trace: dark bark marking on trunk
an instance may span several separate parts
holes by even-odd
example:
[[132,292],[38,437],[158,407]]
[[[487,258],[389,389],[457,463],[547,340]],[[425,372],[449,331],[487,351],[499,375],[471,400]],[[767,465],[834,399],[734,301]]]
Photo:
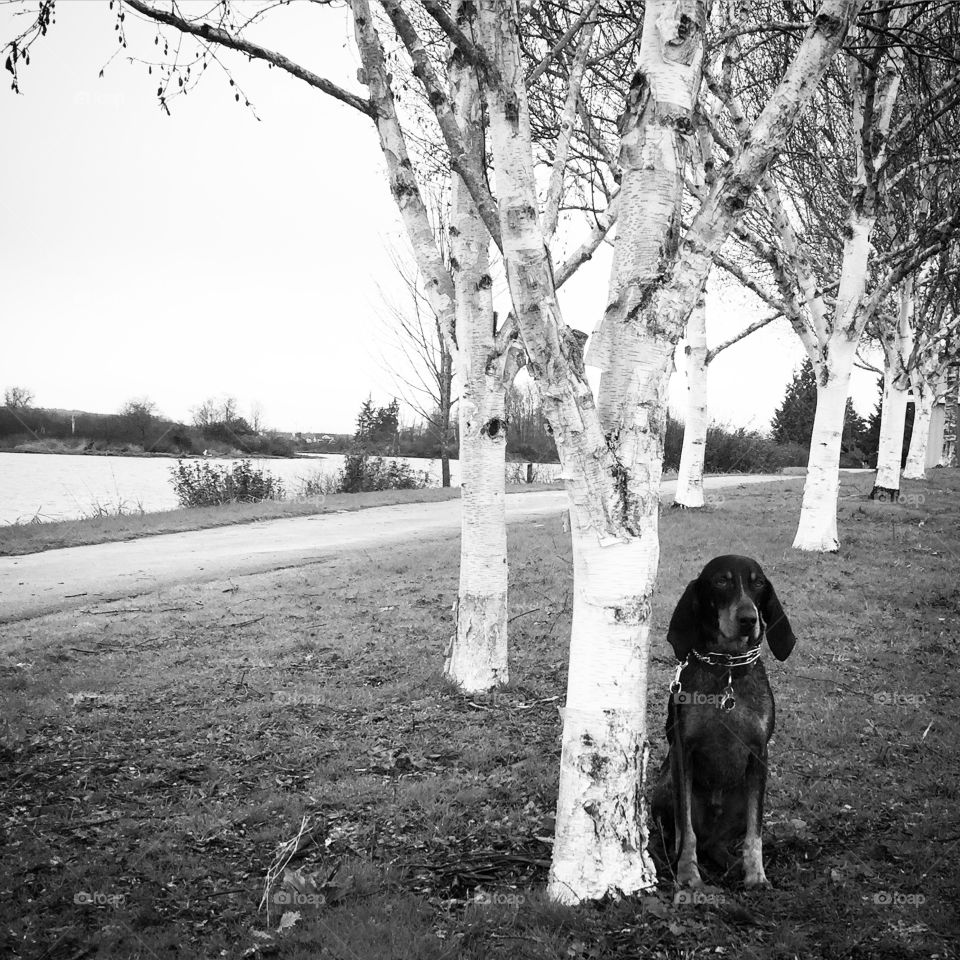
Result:
[[492,418],[481,426],[480,432],[493,440],[504,439],[508,428],[508,420],[499,418]]

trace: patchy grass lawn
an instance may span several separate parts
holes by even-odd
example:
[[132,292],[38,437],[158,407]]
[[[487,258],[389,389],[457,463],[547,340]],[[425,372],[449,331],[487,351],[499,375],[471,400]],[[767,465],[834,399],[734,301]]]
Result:
[[[256,503],[234,503],[208,507],[195,507],[148,513],[108,514],[67,521],[0,525],[0,556],[20,555],[52,549],[132,539],[149,536],[237,524],[334,512],[346,512],[394,504],[443,501],[460,498],[460,487],[385,491],[350,494],[332,494],[297,500],[269,500]],[[561,483],[507,486],[508,494],[563,488]]]
[[[906,484],[909,507],[865,503],[873,475],[843,483],[841,554],[816,557],[791,551],[800,485],[755,486],[721,492],[706,513],[665,511],[650,700],[654,770],[664,752],[662,729],[671,664],[663,629],[682,588],[715,553],[738,552],[757,556],[774,582],[801,641],[791,661],[769,668],[779,707],[767,801],[767,872],[776,889],[750,893],[718,883],[696,904],[675,904],[669,877],[651,894],[599,906],[560,909],[541,895],[550,855],[570,611],[570,556],[560,516],[511,528],[512,684],[494,696],[462,698],[439,675],[457,580],[458,542],[436,541],[344,556],[306,568],[188,587],[6,626],[0,644],[3,853],[0,868],[0,955],[16,958],[372,958],[814,958],[948,958],[957,929],[958,849],[958,678],[952,658],[959,638],[960,474],[936,470],[927,484]],[[300,836],[288,849],[287,880],[271,889],[269,914],[259,906],[280,844]]]

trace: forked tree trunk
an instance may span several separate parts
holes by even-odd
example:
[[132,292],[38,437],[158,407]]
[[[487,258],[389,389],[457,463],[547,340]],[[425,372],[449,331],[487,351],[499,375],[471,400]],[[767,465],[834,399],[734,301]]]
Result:
[[847,400],[856,344],[844,338],[833,341],[823,372],[818,376],[816,409],[798,530],[793,545],[796,549],[824,552],[836,552],[839,548],[837,517],[841,444]]
[[701,73],[705,8],[695,1],[647,0],[637,66],[623,123],[621,203],[606,319],[591,344],[591,360],[603,369],[597,405],[600,421],[614,458],[612,479],[621,490],[621,516],[602,530],[593,523],[587,505],[572,496],[571,529],[575,567],[574,605],[555,842],[547,893],[563,903],[646,889],[655,882],[655,870],[647,852],[646,818],[642,797],[648,747],[645,721],[646,667],[649,656],[651,605],[659,558],[658,519],[667,387],[675,342],[654,324],[643,308],[676,259],[684,172],[690,144],[680,131],[691,128]]
[[[549,897],[569,903],[648,888],[655,883],[655,871],[645,848],[645,818],[641,808],[646,736],[644,711],[651,594],[657,566],[656,522],[661,461],[657,434],[648,432],[651,449],[627,439],[623,463],[604,434],[584,371],[580,343],[562,322],[538,213],[527,103],[513,6],[486,0],[479,5],[481,32],[488,54],[502,76],[488,90],[487,102],[505,259],[514,307],[532,370],[554,433],[568,490],[576,567],[568,697],[564,721],[556,838],[548,887]],[[662,390],[650,399],[662,415]],[[669,359],[673,348],[668,342],[662,352]]]
[[926,463],[929,435],[933,406],[933,391],[929,384],[919,382],[915,378],[913,387],[914,399],[914,420],[908,455],[903,474],[904,479],[919,480],[926,480]]
[[813,364],[817,375],[817,404],[798,528],[793,545],[796,549],[835,553],[839,548],[837,520],[841,443],[850,380],[856,349],[863,327],[860,316],[865,286],[871,234],[876,217],[853,212],[848,221],[848,236],[845,242],[837,300],[830,334]]
[[876,478],[870,495],[871,499],[885,501],[896,501],[899,496],[902,452],[908,397],[908,389],[903,378],[889,360],[885,364],[884,383]]
[[704,299],[700,299],[687,324],[685,353],[687,388],[684,430],[676,493],[673,506],[679,508],[702,508],[704,504],[703,477],[708,418],[707,348]]
[[[456,297],[459,399],[461,494],[461,558],[455,634],[450,640],[444,674],[466,692],[483,692],[508,681],[506,524],[505,517],[505,451],[506,447],[505,390],[501,377],[488,364],[495,351],[491,277],[489,273],[489,235],[462,180],[455,174],[452,181],[450,247]],[[466,150],[481,150],[480,99],[473,73],[450,57],[451,92]]]
[[[655,871],[646,850],[643,780],[646,753],[645,704],[651,601],[658,563],[658,518],[666,389],[673,350],[706,279],[712,258],[739,216],[781,141],[836,51],[862,0],[826,0],[774,97],[759,116],[751,137],[698,214],[678,261],[676,245],[687,144],[683,133],[692,128],[694,99],[699,85],[706,8],[695,0],[653,0],[646,5],[641,51],[623,127],[623,201],[610,302],[602,327],[604,377],[597,406],[586,380],[579,341],[563,323],[538,213],[526,90],[519,45],[516,5],[499,0],[479,0],[481,41],[497,75],[486,91],[504,256],[512,299],[528,359],[555,436],[570,499],[576,582],[567,709],[565,713],[556,838],[547,894],[566,903],[636,892],[655,884]],[[656,270],[635,255],[635,244],[653,252]],[[648,191],[642,179],[649,176],[660,185]],[[646,150],[643,130],[653,126]],[[646,195],[652,202],[648,211],[640,202]]]

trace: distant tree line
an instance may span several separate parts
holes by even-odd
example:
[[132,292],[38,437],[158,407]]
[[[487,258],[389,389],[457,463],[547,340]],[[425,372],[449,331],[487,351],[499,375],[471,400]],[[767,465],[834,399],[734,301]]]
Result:
[[[239,414],[237,401],[230,397],[220,400],[206,400],[193,410],[193,423],[188,425],[162,416],[153,401],[146,397],[135,398],[126,402],[116,414],[102,414],[32,406],[33,393],[21,387],[11,387],[4,391],[4,404],[0,409],[0,445],[6,449],[40,450],[47,449],[79,450],[92,452],[177,454],[182,455],[207,453],[229,455],[239,453],[257,456],[292,456],[295,451],[294,441],[289,437],[261,429]],[[255,406],[251,419],[257,421],[263,416]]]

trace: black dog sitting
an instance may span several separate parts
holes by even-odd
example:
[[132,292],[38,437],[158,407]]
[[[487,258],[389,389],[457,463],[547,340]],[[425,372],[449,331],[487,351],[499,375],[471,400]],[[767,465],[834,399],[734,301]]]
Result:
[[715,557],[687,587],[672,616],[667,637],[680,663],[671,691],[666,727],[669,753],[661,769],[652,804],[653,815],[678,858],[677,879],[681,885],[701,886],[698,855],[726,868],[741,841],[745,887],[769,886],[764,872],[761,833],[767,765],[767,744],[775,728],[774,699],[759,654],[764,637],[777,660],[789,657],[796,640],[773,587],[754,560],[736,555]]

